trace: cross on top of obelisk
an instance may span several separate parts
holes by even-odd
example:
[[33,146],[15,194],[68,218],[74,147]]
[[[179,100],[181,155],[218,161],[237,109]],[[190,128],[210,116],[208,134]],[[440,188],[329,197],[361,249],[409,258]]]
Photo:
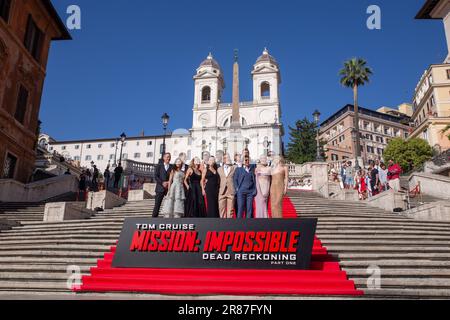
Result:
[[238,49],[234,49],[234,61],[237,62],[238,62],[238,54],[239,50]]

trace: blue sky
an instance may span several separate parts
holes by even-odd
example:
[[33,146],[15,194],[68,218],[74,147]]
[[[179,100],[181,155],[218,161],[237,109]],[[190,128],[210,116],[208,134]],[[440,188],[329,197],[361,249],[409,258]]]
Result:
[[[231,101],[233,50],[238,47],[241,72],[241,100],[252,100],[251,67],[266,45],[280,64],[282,81],[280,90],[282,109],[282,120],[286,127],[294,124],[297,119],[309,117],[316,108],[321,110],[323,120],[345,104],[352,103],[352,92],[339,84],[338,72],[345,60],[355,56],[366,58],[374,73],[371,83],[360,90],[360,104],[366,107],[395,106],[403,102],[410,102],[416,85],[424,70],[432,63],[441,63],[447,54],[442,21],[413,20],[425,0],[326,0],[322,1],[262,0],[192,1],[142,0],[121,1],[115,0],[53,0],[54,4],[63,19],[67,19],[66,8],[73,3],[79,5],[82,11],[82,30],[72,30],[73,41],[54,42],[51,49],[40,115],[43,131],[60,140],[115,137],[124,131],[130,136],[138,135],[143,129],[147,135],[162,133],[160,116],[166,111],[171,117],[170,129],[190,128],[192,123],[193,85],[192,75],[210,50],[223,68],[226,85],[223,102]],[[373,4],[380,5],[382,12],[382,29],[373,31],[366,29],[367,7]]]

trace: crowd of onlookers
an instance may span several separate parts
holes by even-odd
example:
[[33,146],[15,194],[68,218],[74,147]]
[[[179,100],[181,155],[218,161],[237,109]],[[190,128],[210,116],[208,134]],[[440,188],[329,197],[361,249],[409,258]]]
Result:
[[389,160],[387,165],[379,160],[369,161],[368,167],[357,169],[355,165],[352,161],[346,161],[342,163],[340,169],[336,169],[334,165],[331,165],[330,172],[330,181],[339,182],[342,189],[354,189],[358,191],[360,200],[364,200],[370,198],[388,190],[392,189],[397,192],[400,191],[400,176],[402,172],[401,167],[392,160]]

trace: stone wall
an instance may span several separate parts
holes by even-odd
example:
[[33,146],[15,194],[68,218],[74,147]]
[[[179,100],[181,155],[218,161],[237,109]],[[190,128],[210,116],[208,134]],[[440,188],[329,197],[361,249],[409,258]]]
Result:
[[0,202],[36,202],[43,201],[68,193],[78,191],[78,181],[77,177],[70,175],[64,175],[28,184],[23,184],[14,180],[0,180]]
[[450,177],[427,173],[415,173],[410,176],[409,180],[409,184],[410,190],[414,189],[420,182],[421,192],[424,194],[443,199],[450,199]]
[[367,204],[373,207],[381,208],[389,212],[394,212],[394,209],[400,209],[403,211],[407,210],[407,204],[405,200],[405,195],[401,193],[395,192],[391,189],[375,196],[367,200]]

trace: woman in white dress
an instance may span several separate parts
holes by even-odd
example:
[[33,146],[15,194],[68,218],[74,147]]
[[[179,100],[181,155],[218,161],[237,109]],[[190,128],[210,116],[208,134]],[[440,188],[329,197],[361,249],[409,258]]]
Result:
[[162,212],[165,218],[181,218],[184,213],[184,209],[185,195],[183,181],[184,183],[185,174],[182,170],[183,162],[178,158],[175,162],[175,166],[170,175],[168,189],[169,190],[165,200]]

